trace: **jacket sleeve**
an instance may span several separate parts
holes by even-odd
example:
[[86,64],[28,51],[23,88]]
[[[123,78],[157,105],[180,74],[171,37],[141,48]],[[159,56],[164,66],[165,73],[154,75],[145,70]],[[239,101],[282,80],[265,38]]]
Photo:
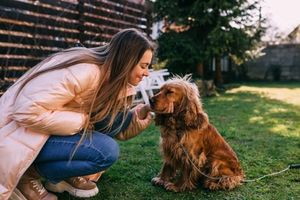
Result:
[[37,132],[42,133],[56,135],[71,135],[76,133],[82,129],[85,123],[86,117],[85,113],[64,110],[64,105],[71,101],[74,97],[82,91],[86,90],[90,84],[90,80],[95,80],[95,72],[89,70],[89,66],[81,67],[81,72],[76,72],[80,70],[74,70],[67,68],[65,69],[48,72],[37,77],[28,82],[18,95],[16,99],[13,112],[12,117],[19,125]]
[[148,113],[144,119],[140,119],[139,116],[140,109],[142,105],[138,105],[131,110],[131,111],[133,114],[132,120],[126,130],[116,135],[116,138],[119,140],[127,140],[132,138],[136,136],[146,129],[151,123],[152,120],[150,112]]

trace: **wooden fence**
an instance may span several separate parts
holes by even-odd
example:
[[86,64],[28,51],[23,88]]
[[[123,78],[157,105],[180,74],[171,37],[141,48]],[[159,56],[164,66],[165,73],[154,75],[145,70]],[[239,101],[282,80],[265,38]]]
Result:
[[131,27],[137,28],[142,30],[149,35],[151,30],[150,6],[146,4],[138,4],[125,0],[26,0],[0,0],[0,86],[0,90],[4,90],[10,85],[28,69],[36,64],[48,55],[69,47],[73,47],[79,44],[89,47],[99,46],[111,39],[111,36],[120,30]]

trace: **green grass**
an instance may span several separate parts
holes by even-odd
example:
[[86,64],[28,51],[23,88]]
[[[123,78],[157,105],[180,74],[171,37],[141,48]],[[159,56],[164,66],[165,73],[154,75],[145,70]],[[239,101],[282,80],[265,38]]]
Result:
[[[266,174],[282,170],[290,163],[300,163],[300,105],[289,104],[283,101],[271,99],[258,93],[238,91],[234,93],[227,92],[217,97],[202,100],[204,107],[209,116],[211,121],[236,152],[243,167],[248,179],[256,178]],[[97,196],[90,199],[95,199],[124,200],[122,199],[153,200],[210,199],[216,200],[221,199],[242,199],[291,200],[300,199],[300,169],[290,170],[277,176],[268,177],[257,182],[247,183],[231,191],[209,191],[204,189],[200,186],[196,190],[180,193],[167,192],[163,188],[151,186],[150,180],[159,172],[162,162],[158,147],[159,139],[159,129],[153,125],[145,131],[145,132],[133,139],[125,142],[120,142],[121,152],[119,160],[103,175],[98,184],[100,192]],[[65,193],[60,195],[58,199],[77,199]],[[255,84],[250,87],[268,87],[268,84]],[[293,84],[291,88],[300,88],[300,84]],[[289,88],[287,85],[278,85],[277,88]]]
[[[248,82],[243,84],[243,85],[252,86],[259,88],[267,87],[270,88],[282,88],[295,89],[299,89],[300,87],[300,82]],[[232,87],[237,86],[237,87],[241,86],[241,84],[237,84],[233,83],[234,84],[227,84],[226,87]]]

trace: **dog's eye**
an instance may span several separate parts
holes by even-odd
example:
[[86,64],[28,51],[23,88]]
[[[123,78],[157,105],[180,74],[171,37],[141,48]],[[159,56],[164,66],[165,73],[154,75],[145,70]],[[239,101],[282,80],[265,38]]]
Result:
[[170,91],[170,90],[166,92],[166,95],[170,95],[174,93],[174,91]]

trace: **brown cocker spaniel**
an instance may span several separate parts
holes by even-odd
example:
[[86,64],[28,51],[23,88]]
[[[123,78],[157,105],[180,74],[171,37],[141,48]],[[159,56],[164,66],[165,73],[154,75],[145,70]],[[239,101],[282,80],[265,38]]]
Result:
[[212,190],[223,189],[227,190],[232,189],[241,184],[244,179],[244,174],[237,157],[235,153],[213,125],[209,123],[208,115],[203,111],[199,97],[199,93],[196,85],[190,82],[190,78],[187,76],[183,78],[177,77],[172,78],[163,85],[158,93],[151,100],[151,107],[156,115],[155,119],[156,125],[160,125],[161,129],[161,139],[160,144],[163,157],[163,165],[161,171],[158,176],[152,179],[153,184],[162,186],[171,191],[179,192],[196,188],[198,183],[202,183],[204,187]]

